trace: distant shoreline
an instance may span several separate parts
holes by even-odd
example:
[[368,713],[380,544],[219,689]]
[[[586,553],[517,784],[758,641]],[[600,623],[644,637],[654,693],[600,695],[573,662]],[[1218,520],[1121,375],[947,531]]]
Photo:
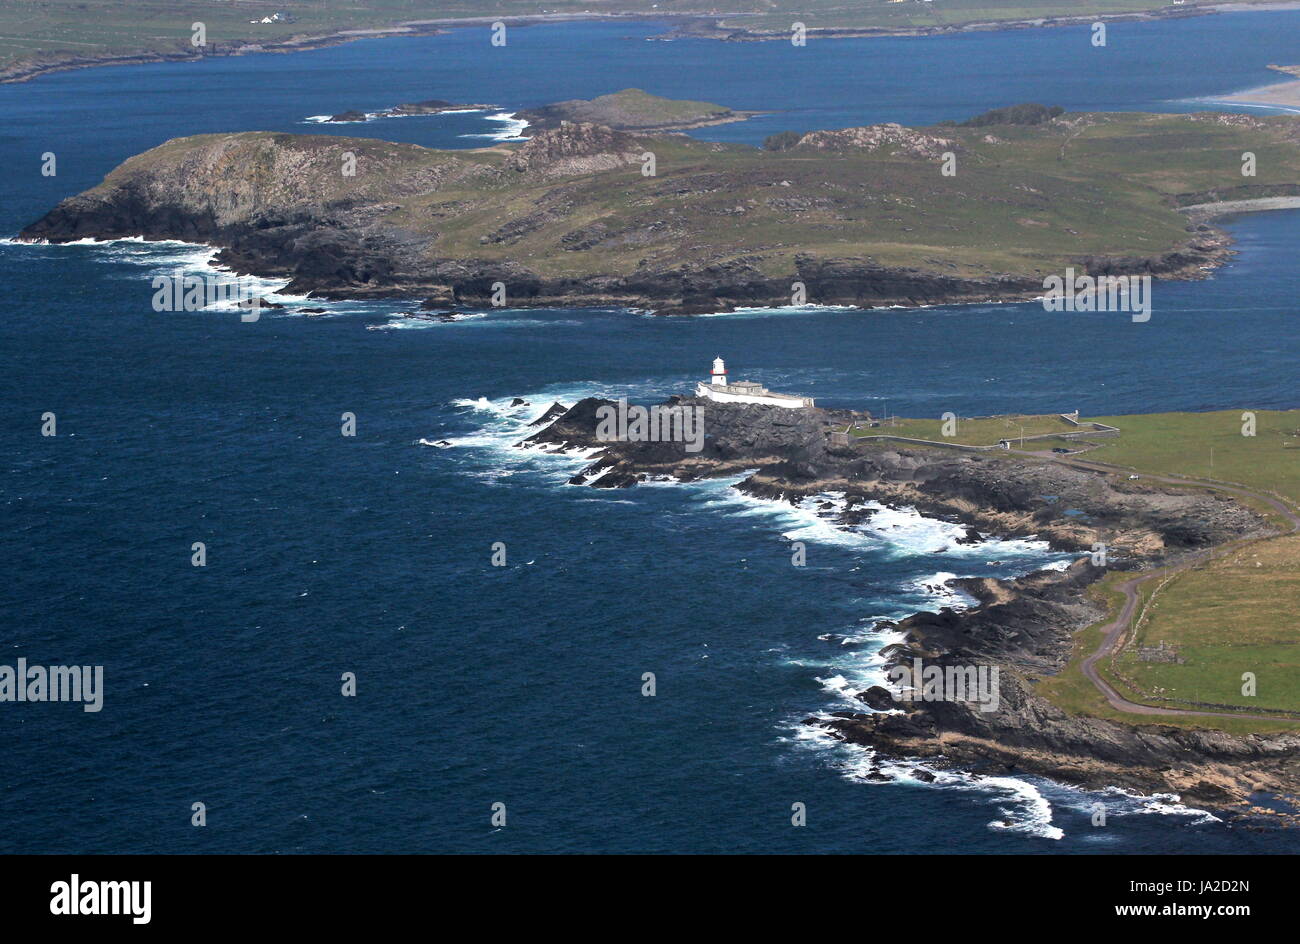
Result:
[[[25,82],[51,73],[103,66],[202,61],[217,56],[234,56],[258,53],[287,53],[324,48],[361,39],[442,35],[452,29],[488,25],[499,21],[515,28],[546,23],[614,21],[663,23],[671,27],[664,34],[650,38],[660,41],[689,38],[701,38],[735,42],[778,41],[788,39],[788,32],[754,30],[722,24],[728,18],[759,15],[758,11],[723,14],[697,13],[670,13],[652,10],[609,13],[554,13],[405,21],[392,27],[347,29],[316,36],[298,36],[276,41],[236,40],[224,45],[213,44],[200,54],[181,47],[170,51],[106,52],[98,55],[72,52],[43,61],[18,61],[0,69],[0,84]],[[1277,3],[1262,1],[1209,5],[1171,5],[1148,11],[971,22],[929,27],[854,27],[808,28],[809,39],[916,37],[1067,26],[1095,22],[1151,21],[1226,13],[1300,10],[1300,1]]]
[[313,36],[298,36],[271,42],[236,40],[223,45],[213,44],[200,53],[181,48],[170,51],[117,52],[100,55],[72,53],[43,62],[20,61],[0,70],[0,84],[25,82],[51,73],[115,65],[138,65],[169,62],[200,62],[211,58],[267,53],[282,54],[326,48],[358,40],[445,35],[451,29],[485,25],[500,21],[510,26],[521,27],[547,22],[599,21],[603,20],[668,21],[699,17],[656,13],[618,14],[585,13],[581,14],[557,14],[408,21],[392,27],[367,29],[360,28]]
[[1228,94],[1219,99],[1200,99],[1208,103],[1237,104],[1279,108],[1300,112],[1300,79],[1267,84]]

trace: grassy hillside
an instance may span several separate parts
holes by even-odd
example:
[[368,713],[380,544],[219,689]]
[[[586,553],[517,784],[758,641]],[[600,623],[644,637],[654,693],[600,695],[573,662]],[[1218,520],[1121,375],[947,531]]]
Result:
[[[1100,628],[1113,617],[1108,616],[1075,635],[1073,652],[1068,666],[1055,676],[1039,678],[1035,685],[1036,692],[1069,713],[1092,716],[1130,724],[1155,724],[1191,728],[1210,728],[1236,734],[1297,731],[1300,723],[1279,718],[1276,722],[1231,717],[1213,718],[1168,716],[1145,718],[1113,709],[1079,669],[1079,664],[1101,644]],[[1089,591],[1097,601],[1109,607],[1112,613],[1118,610],[1123,599],[1113,586],[1133,575],[1122,572],[1112,572]],[[1147,700],[1142,693],[1131,690],[1103,665],[1099,668],[1111,683],[1132,700],[1143,702]],[[1289,701],[1292,707],[1300,705],[1300,696]],[[1260,665],[1261,659],[1252,659],[1247,655],[1248,660]],[[1176,687],[1181,683],[1174,681],[1169,683]]]
[[[1028,297],[1068,267],[1119,259],[1169,276],[1196,276],[1218,249],[1214,233],[1193,232],[1178,205],[1300,190],[1300,117],[1118,114],[1066,114],[1042,124],[908,129],[888,125],[806,135],[798,146],[776,152],[673,135],[635,135],[576,124],[540,134],[525,144],[466,151],[440,151],[357,138],[257,133],[197,136],[168,143],[121,165],[100,186],[61,207],[62,236],[104,235],[77,229],[104,201],[133,205],[139,192],[157,196],[161,217],[180,212],[264,231],[259,215],[281,220],[319,216],[325,207],[346,243],[382,257],[364,264],[398,287],[438,260],[473,260],[486,276],[493,267],[540,280],[636,279],[692,269],[699,292],[781,305],[796,278],[806,280],[811,302],[842,303],[952,300],[955,280],[989,297]],[[1259,177],[1242,178],[1240,156],[1246,149],[1258,154]],[[740,269],[758,292],[729,296]],[[340,175],[342,156],[357,155],[357,175]],[[814,268],[822,263],[851,266],[848,276]],[[955,176],[944,175],[945,154],[955,154]],[[655,156],[654,176],[642,173],[646,153]]]
[[[931,129],[956,146],[957,176],[942,177],[938,157],[916,157],[888,148],[835,152],[799,149],[775,153],[669,138],[656,139],[657,177],[642,177],[636,166],[565,181],[579,209],[562,228],[544,227],[508,243],[482,244],[479,237],[536,211],[554,182],[527,176],[486,192],[440,193],[427,204],[461,198],[474,201],[475,210],[441,223],[443,252],[527,260],[556,272],[628,271],[642,258],[677,258],[683,250],[763,253],[768,272],[791,273],[793,255],[862,256],[884,266],[907,266],[972,276],[1009,272],[1040,278],[1085,255],[1152,255],[1172,250],[1187,240],[1186,221],[1171,205],[1199,201],[1208,191],[1241,191],[1240,156],[1244,148],[1259,154],[1260,177],[1247,179],[1256,187],[1300,185],[1300,124],[1292,119],[1245,119],[1233,125],[1206,118],[1123,114],[1070,116],[1036,128]],[[611,232],[639,235],[624,241],[608,240],[583,252],[565,251],[558,238],[583,225],[599,222]],[[403,216],[414,223],[425,211],[418,199]],[[664,237],[642,237],[653,223]]]
[[[1215,710],[1226,706],[1300,713],[1300,627],[1292,615],[1300,611],[1300,536],[1289,534],[1244,545],[1233,545],[1166,582],[1152,581],[1142,591],[1144,610],[1126,647],[1100,670],[1131,701],[1158,706]],[[1254,436],[1243,436],[1243,410],[1084,418],[1121,428],[1118,439],[1099,439],[1085,458],[1132,468],[1140,474],[1176,474],[1236,483],[1300,504],[1300,411],[1254,411]],[[1295,721],[1161,717],[1143,718],[1112,709],[1078,668],[1100,643],[1100,627],[1111,619],[1123,599],[1113,587],[1134,574],[1116,571],[1105,578],[1090,592],[1110,608],[1110,615],[1078,634],[1072,661],[1059,675],[1036,682],[1037,691],[1068,711],[1128,722],[1216,728],[1235,733],[1295,730]],[[858,430],[859,435],[887,434],[981,445],[1011,436],[1049,432],[1065,425],[1058,416],[1025,415],[960,419],[955,437],[944,439],[938,419],[897,419],[894,426]],[[1173,650],[1175,661],[1159,661],[1138,651],[1162,645]],[[1243,674],[1255,675],[1257,694],[1243,694]],[[1246,503],[1277,520],[1277,514],[1258,502]]]

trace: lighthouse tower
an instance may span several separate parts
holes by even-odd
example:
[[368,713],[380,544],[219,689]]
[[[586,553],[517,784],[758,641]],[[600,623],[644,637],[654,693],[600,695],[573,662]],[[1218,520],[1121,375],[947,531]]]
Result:
[[723,359],[720,357],[716,357],[713,362],[710,384],[717,386],[727,386],[727,376]]

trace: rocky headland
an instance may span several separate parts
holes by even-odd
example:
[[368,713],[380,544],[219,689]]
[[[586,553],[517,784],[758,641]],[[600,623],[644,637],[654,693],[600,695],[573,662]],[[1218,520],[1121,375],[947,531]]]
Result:
[[[703,409],[704,448],[690,453],[681,442],[604,442],[598,434],[601,408],[612,401],[586,398],[567,409],[554,404],[520,446],[558,452],[599,449],[571,484],[624,489],[649,480],[742,476],[735,487],[751,495],[796,502],[827,493],[843,494],[841,523],[848,528],[872,516],[877,506],[906,507],[968,526],[965,540],[1034,535],[1081,557],[1065,570],[1045,570],[1010,581],[973,577],[952,582],[977,605],[918,614],[881,628],[901,634],[904,641],[886,650],[887,665],[986,666],[1000,669],[999,706],[991,712],[965,701],[896,701],[891,690],[879,686],[860,695],[864,710],[807,720],[845,740],[870,746],[890,758],[917,759],[989,774],[1032,773],[1089,789],[1116,787],[1147,794],[1172,793],[1195,805],[1246,814],[1257,790],[1294,797],[1300,790],[1300,735],[1231,735],[1209,727],[1180,727],[1137,716],[1132,723],[1068,713],[1034,691],[1040,681],[1060,673],[1071,656],[1075,633],[1105,617],[1105,608],[1088,590],[1108,569],[1139,570],[1161,566],[1222,543],[1271,532],[1269,522],[1244,505],[1214,493],[1121,477],[1019,454],[970,451],[878,440],[833,443],[828,431],[849,422],[870,422],[864,413],[723,403],[678,396],[669,405]],[[1107,545],[1107,567],[1094,566],[1089,552],[1097,541]]]

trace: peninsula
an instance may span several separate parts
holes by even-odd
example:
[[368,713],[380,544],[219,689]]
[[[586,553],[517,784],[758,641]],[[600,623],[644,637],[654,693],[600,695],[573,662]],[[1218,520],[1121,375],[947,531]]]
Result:
[[[1034,773],[1088,789],[1116,787],[1148,794],[1176,794],[1188,803],[1250,818],[1294,818],[1300,796],[1300,689],[1295,685],[1294,627],[1275,618],[1300,603],[1300,582],[1294,577],[1300,526],[1300,479],[1292,451],[1300,447],[1300,412],[1250,413],[1258,435],[1241,435],[1241,413],[1120,416],[1082,424],[1073,416],[961,418],[947,443],[933,421],[882,422],[863,412],[734,403],[679,395],[669,406],[697,412],[703,426],[702,449],[657,439],[608,441],[597,434],[603,399],[550,408],[521,446],[551,452],[598,450],[570,484],[625,489],[641,482],[739,476],[737,489],[758,497],[796,502],[842,497],[841,526],[866,523],[880,506],[905,507],[967,526],[965,543],[992,537],[1034,536],[1078,556],[1072,565],[1010,580],[967,578],[951,581],[973,604],[877,624],[903,640],[883,650],[886,669],[923,662],[942,671],[997,670],[993,707],[958,698],[907,700],[883,684],[857,694],[864,710],[834,712],[805,722],[896,759],[911,758],[989,774]],[[1221,478],[1207,478],[1198,458],[1218,443]],[[1263,679],[1258,690],[1243,685],[1243,677]],[[1005,444],[1028,425],[1027,440]]]
[[[965,123],[913,129],[892,124],[784,135],[773,149],[700,141],[682,135],[634,133],[588,123],[563,123],[517,144],[451,152],[361,138],[256,132],[178,138],[124,162],[99,185],[62,203],[23,230],[21,239],[57,241],[138,236],[208,243],[221,249],[219,261],[241,273],[291,279],[288,291],[338,298],[423,297],[428,308],[487,307],[502,286],[508,306],[620,306],[676,314],[807,303],[858,306],[1029,299],[1042,295],[1045,279],[1070,268],[1096,275],[1142,274],[1174,279],[1199,278],[1227,257],[1229,239],[1207,222],[1216,204],[1300,195],[1300,119],[1288,116],[1103,114],[1020,107],[999,110]],[[1260,154],[1254,177],[1242,174],[1242,153]],[[1179,209],[1198,207],[1195,222]]]

